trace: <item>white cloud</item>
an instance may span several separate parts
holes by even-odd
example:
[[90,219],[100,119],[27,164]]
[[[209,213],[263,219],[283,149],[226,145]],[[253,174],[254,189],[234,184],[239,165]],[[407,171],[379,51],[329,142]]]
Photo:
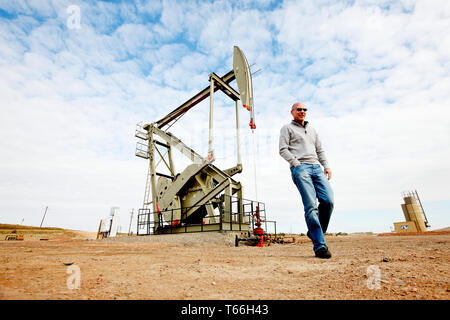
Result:
[[[281,4],[225,1],[190,3],[169,1],[126,3],[81,3],[81,30],[67,29],[67,8],[71,2],[9,2],[0,4],[12,17],[0,17],[0,145],[2,162],[0,168],[0,212],[2,222],[20,222],[18,217],[27,216],[25,223],[38,224],[46,204],[54,211],[53,223],[70,228],[96,230],[99,219],[108,213],[111,206],[119,206],[125,212],[141,205],[144,191],[147,162],[134,156],[136,122],[158,120],[209,84],[208,74],[214,71],[221,76],[232,68],[233,45],[240,45],[250,63],[263,70],[253,78],[257,129],[254,133],[258,149],[254,155],[248,113],[240,106],[244,171],[239,178],[244,186],[244,196],[266,202],[269,217],[277,220],[283,231],[305,232],[300,196],[291,181],[288,165],[278,154],[278,129],[290,119],[290,105],[298,99],[308,103],[310,121],[319,131],[334,173],[332,182],[336,195],[336,212],[331,228],[341,231],[387,231],[394,219],[389,212],[398,212],[400,217],[400,191],[417,188],[425,203],[449,203],[445,181],[449,180],[448,149],[450,66],[450,6],[448,1],[371,1],[345,2],[286,1]],[[214,119],[217,165],[224,168],[235,165],[234,103],[222,94],[216,94]],[[208,104],[207,99],[187,114],[169,130],[204,153],[207,144]],[[448,226],[449,219],[432,213],[428,217],[442,227]],[[258,187],[255,191],[254,161],[256,166]],[[381,213],[380,221],[373,210]]]

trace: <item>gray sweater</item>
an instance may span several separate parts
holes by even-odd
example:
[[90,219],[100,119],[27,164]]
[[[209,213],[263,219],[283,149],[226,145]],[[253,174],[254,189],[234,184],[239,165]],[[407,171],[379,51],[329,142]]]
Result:
[[285,125],[280,129],[279,148],[279,153],[290,165],[296,167],[302,163],[315,164],[322,164],[324,168],[329,168],[328,162],[318,136],[314,128],[310,126],[306,120],[304,128],[300,123],[293,121],[290,123]]

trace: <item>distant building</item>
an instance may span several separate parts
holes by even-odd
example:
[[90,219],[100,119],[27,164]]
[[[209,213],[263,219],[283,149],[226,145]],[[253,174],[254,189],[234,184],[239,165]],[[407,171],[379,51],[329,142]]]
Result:
[[424,211],[419,198],[417,191],[404,192],[402,195],[404,202],[401,206],[406,221],[394,223],[394,228],[397,233],[410,232],[426,232],[429,225]]

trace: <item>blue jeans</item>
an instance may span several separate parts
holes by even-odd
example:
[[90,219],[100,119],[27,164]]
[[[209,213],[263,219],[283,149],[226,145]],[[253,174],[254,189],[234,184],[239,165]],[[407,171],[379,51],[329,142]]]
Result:
[[[292,178],[300,193],[304,207],[306,224],[308,228],[308,236],[312,239],[314,252],[324,247],[327,248],[324,238],[324,234],[327,229],[334,205],[334,194],[330,184],[320,165],[318,164],[308,164],[304,163],[296,167],[291,167],[291,172]],[[318,205],[316,199],[318,199]]]

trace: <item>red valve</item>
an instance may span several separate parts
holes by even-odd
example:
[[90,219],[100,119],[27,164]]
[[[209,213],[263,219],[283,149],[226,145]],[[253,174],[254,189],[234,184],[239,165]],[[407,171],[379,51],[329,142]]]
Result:
[[263,247],[264,237],[264,231],[261,227],[261,222],[260,217],[259,206],[256,206],[256,224],[255,222],[256,227],[253,231],[253,234],[257,236],[258,238],[258,243],[255,245],[258,247]]

